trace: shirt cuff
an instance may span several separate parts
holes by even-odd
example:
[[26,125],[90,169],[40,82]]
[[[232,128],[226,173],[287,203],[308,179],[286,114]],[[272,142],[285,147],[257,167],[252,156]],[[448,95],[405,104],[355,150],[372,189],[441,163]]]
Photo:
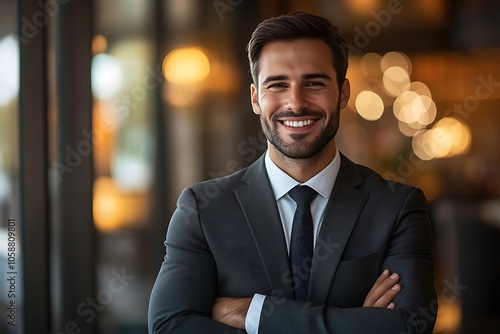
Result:
[[266,296],[256,293],[252,299],[251,303],[248,310],[245,321],[245,329],[248,334],[258,334],[258,330],[259,326],[261,313]]

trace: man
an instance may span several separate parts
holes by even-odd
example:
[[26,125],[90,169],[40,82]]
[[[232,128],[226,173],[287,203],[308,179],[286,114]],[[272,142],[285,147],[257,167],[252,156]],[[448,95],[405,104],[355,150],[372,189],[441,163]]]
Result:
[[335,137],[339,124],[340,110],[347,107],[351,86],[346,78],[348,49],[337,28],[325,19],[304,12],[265,20],[256,28],[247,47],[252,75],[251,100],[253,110],[259,117],[268,142],[268,151],[248,168],[222,179],[208,181],[183,190],[171,220],[166,239],[166,256],[151,295],[149,315],[149,333],[332,333],[431,333],[436,315],[421,314],[436,298],[433,286],[432,234],[424,196],[419,189],[384,180],[370,169],[355,164],[337,151]]

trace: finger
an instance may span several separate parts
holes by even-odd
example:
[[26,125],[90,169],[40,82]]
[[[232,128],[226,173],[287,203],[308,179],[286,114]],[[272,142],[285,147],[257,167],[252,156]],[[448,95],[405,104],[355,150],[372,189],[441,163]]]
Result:
[[388,307],[394,298],[399,292],[401,290],[401,286],[399,284],[395,284],[395,285],[384,293],[373,305],[373,307],[384,307],[382,308]]
[[391,302],[387,307],[389,309],[394,309],[396,307],[395,303]]
[[380,296],[381,295],[377,295],[377,291],[383,282],[389,277],[390,271],[386,268],[382,273],[377,279],[373,286],[366,296],[365,301],[363,306],[372,306],[377,300]]
[[399,292],[400,287],[397,283],[399,282],[400,276],[396,273],[392,273],[388,278],[384,279],[382,283],[375,288],[373,294],[373,306],[380,307],[385,307],[391,302],[393,297]]
[[372,286],[372,290],[378,286],[388,277],[389,277],[390,272],[389,269],[385,269],[382,273],[377,279],[373,287]]
[[389,276],[385,275],[385,271],[377,280],[373,287],[370,291],[365,300],[364,306],[386,307],[391,302],[393,297],[399,292],[400,286],[395,287],[401,277],[396,273]]

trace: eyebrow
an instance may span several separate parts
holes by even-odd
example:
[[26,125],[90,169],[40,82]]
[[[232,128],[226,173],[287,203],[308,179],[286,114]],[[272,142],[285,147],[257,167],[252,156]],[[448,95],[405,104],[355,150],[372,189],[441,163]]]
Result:
[[[331,77],[324,73],[307,73],[303,75],[302,76],[303,79],[319,79],[319,78],[327,80],[332,81]],[[274,75],[276,76],[272,76],[266,77],[262,84],[264,84],[275,81],[287,80],[289,76],[283,75]]]
[[261,83],[264,84],[274,81],[276,81],[285,80],[289,78],[285,75],[275,75],[277,76],[272,76],[266,77],[266,79]]

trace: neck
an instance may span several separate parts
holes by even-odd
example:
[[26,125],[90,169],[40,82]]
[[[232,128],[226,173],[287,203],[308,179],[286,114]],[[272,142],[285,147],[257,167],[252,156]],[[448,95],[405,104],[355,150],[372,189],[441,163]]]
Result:
[[336,154],[336,149],[335,140],[333,139],[318,153],[311,157],[303,159],[295,159],[286,157],[272,145],[268,143],[269,154],[272,161],[282,170],[298,182],[303,183],[312,178],[332,162]]

